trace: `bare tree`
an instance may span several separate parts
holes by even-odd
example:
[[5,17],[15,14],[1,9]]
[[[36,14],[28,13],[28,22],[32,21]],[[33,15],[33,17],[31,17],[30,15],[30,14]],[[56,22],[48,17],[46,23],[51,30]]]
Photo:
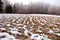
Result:
[[3,2],[0,0],[0,12],[2,12],[2,6]]

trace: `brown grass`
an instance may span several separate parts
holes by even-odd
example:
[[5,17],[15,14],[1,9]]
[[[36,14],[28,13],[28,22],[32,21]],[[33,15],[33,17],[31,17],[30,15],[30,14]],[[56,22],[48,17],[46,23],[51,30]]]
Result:
[[[10,35],[15,35],[11,33],[9,28],[14,27],[18,28],[18,32],[22,33],[22,35],[19,35],[17,34],[17,36],[15,36],[17,39],[20,39],[20,40],[32,40],[30,39],[31,34],[28,33],[29,34],[29,36],[24,35],[24,31],[25,29],[23,28],[25,24],[27,29],[31,32],[36,34],[45,34],[48,35],[48,38],[52,39],[52,40],[60,40],[60,36],[57,35],[56,33],[60,33],[60,17],[51,17],[51,16],[31,16],[30,18],[29,16],[24,17],[22,16],[21,18],[18,18],[17,19],[13,17],[10,17],[8,20],[7,18],[5,20],[2,19],[1,20],[3,20],[2,22],[0,22],[0,26],[1,26],[7,29],[3,31],[0,30],[1,32],[6,32],[9,33]],[[54,31],[54,33],[51,33],[52,34],[48,33],[50,28],[50,29]],[[42,32],[37,31],[38,29],[42,30]],[[55,30],[57,27],[59,30]],[[10,23],[6,23],[6,22],[10,22]],[[22,17],[23,17],[23,20],[22,20]],[[18,27],[21,27],[21,28],[18,28]],[[33,25],[32,23],[34,23]],[[10,25],[8,26],[8,24]],[[4,21],[7,20],[7,21]],[[52,28],[55,28],[55,29]],[[33,20],[31,21],[31,20]],[[32,18],[32,19],[31,19]],[[31,19],[31,20],[30,20]],[[25,22],[25,23],[24,22]],[[33,26],[33,27],[32,27]]]

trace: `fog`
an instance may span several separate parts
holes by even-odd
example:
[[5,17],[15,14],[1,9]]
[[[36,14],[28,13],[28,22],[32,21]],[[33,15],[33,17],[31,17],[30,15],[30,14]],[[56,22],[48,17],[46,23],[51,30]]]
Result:
[[38,2],[40,0],[7,0],[11,2],[10,3],[14,4],[15,3],[22,3],[26,5],[30,3],[31,2]]
[[23,14],[21,13],[26,14],[58,14],[59,16],[60,12],[60,6],[59,2],[60,2],[59,0],[28,0],[30,1],[26,0],[21,1],[23,0],[16,0],[18,1],[14,0],[2,0],[3,3],[2,6],[3,11],[1,12],[6,13],[16,13]]
[[9,3],[15,4],[13,3],[18,3],[29,4],[31,2],[40,2],[47,3],[51,5],[53,5],[60,6],[60,0],[7,0],[11,2]]
[[42,0],[43,2],[48,3],[51,5],[53,5],[60,6],[60,0]]

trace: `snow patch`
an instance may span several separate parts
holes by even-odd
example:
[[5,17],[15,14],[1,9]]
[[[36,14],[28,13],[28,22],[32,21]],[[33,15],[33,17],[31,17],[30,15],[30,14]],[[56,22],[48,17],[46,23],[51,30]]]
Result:
[[10,34],[3,32],[2,34],[0,31],[0,40],[16,40],[14,36],[8,35]]
[[43,35],[33,34],[31,37],[31,39],[36,40],[51,40],[49,39],[48,38],[47,36],[42,34]]
[[54,33],[54,31],[50,29],[49,28],[49,32],[47,32],[51,34]]
[[56,35],[60,36],[60,33],[56,33]]
[[4,28],[0,28],[0,30],[7,30]]

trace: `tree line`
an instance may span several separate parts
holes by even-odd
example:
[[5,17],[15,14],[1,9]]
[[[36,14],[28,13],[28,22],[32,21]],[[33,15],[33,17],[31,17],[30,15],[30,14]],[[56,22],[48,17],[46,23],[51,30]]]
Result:
[[[4,5],[3,1],[2,3],[1,0],[0,1],[0,12],[5,13],[16,13],[23,14],[27,13],[32,14],[30,13],[43,14],[60,14],[60,7],[54,6],[55,5],[50,5],[46,3],[43,3],[39,2],[33,3],[31,2],[30,4],[26,5],[22,4],[24,3],[18,4],[20,3],[16,3],[13,5],[8,3],[8,0],[6,3],[4,9],[2,5]],[[3,8],[3,9],[2,10],[2,8]]]

